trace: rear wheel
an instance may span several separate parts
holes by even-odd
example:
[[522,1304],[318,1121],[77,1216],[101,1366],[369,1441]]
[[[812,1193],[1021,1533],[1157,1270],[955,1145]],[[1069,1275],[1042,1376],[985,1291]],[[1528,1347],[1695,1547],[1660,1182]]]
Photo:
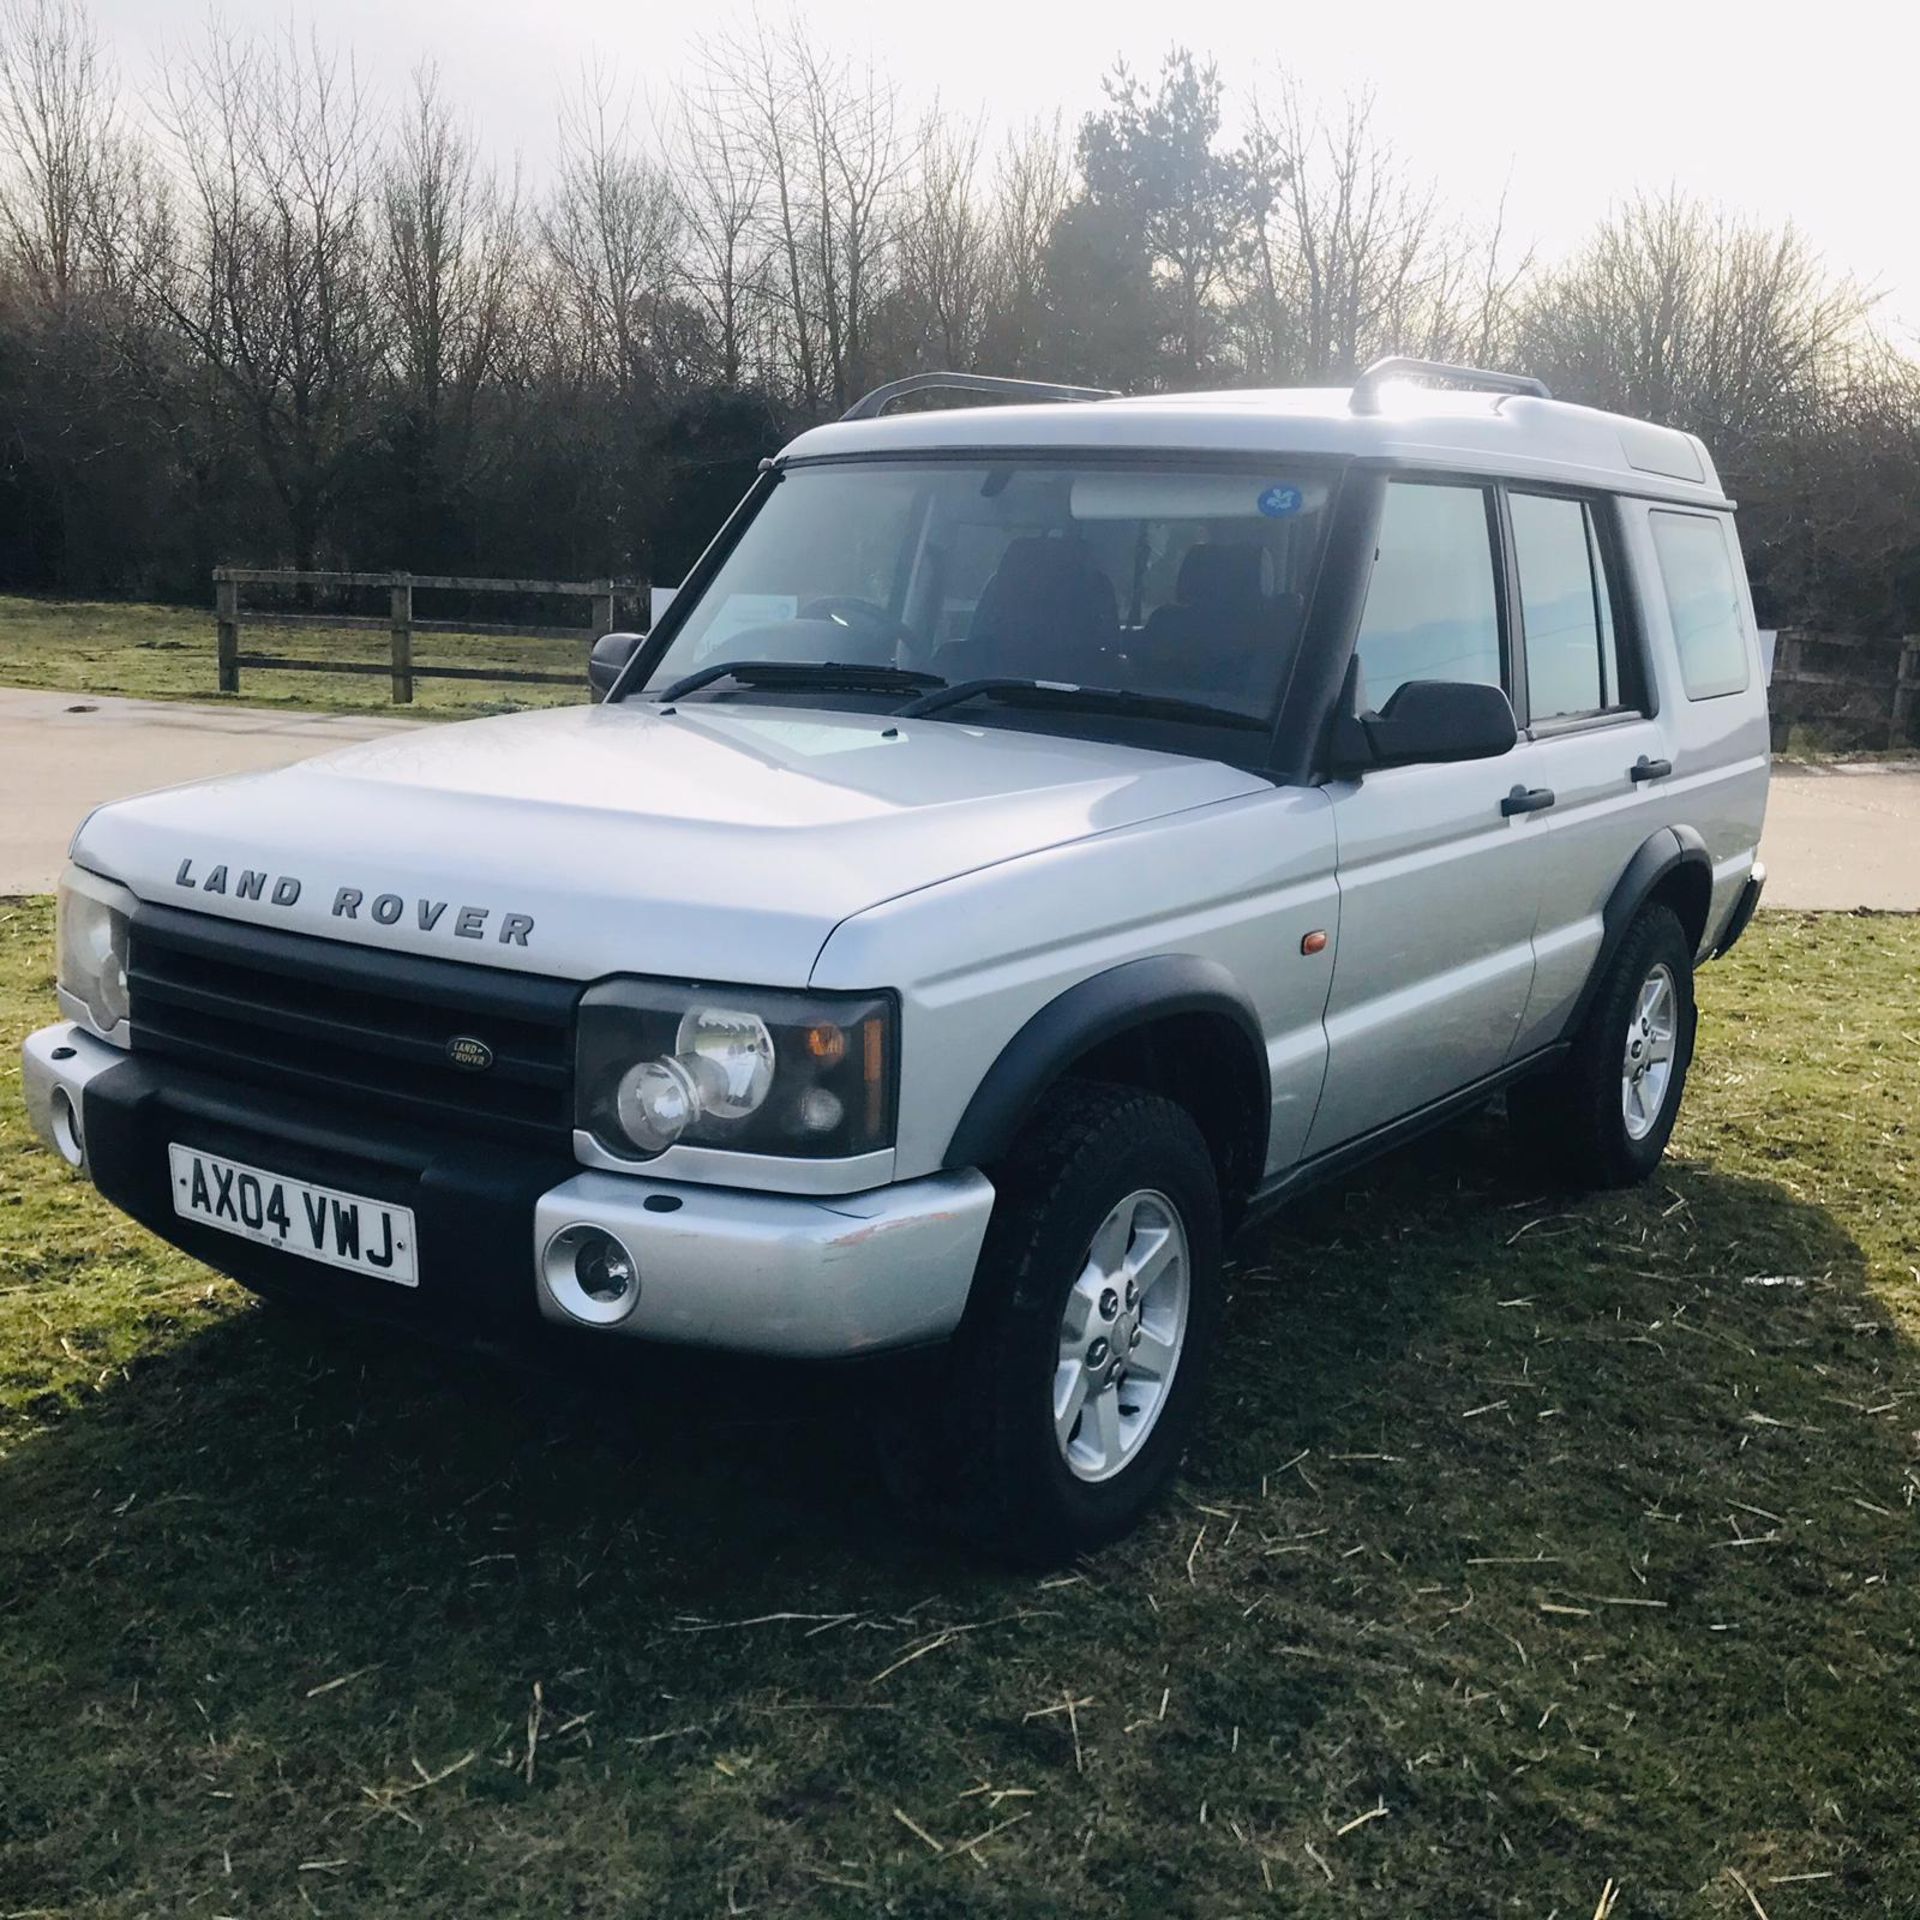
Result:
[[968,1314],[950,1354],[944,1385],[945,1508],[951,1520],[977,1543],[1027,1564],[1054,1562],[1109,1541],[1131,1528],[1171,1481],[1203,1398],[1220,1310],[1221,1209],[1215,1170],[1205,1142],[1186,1110],[1159,1096],[1102,1084],[1072,1083],[1051,1097],[995,1174],[999,1194]]
[[1697,1018],[1690,947],[1678,918],[1668,907],[1655,904],[1642,909],[1622,942],[1564,1062],[1557,1070],[1509,1090],[1509,1114],[1526,1146],[1547,1155],[1556,1171],[1578,1184],[1604,1187],[1630,1184],[1647,1178],[1660,1162],[1676,1121],[1692,1056]]

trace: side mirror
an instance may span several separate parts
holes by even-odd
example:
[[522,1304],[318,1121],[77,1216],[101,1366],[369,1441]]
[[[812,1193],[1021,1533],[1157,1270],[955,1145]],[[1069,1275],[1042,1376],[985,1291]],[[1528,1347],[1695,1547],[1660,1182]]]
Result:
[[645,636],[630,632],[610,632],[600,636],[594,643],[588,665],[588,679],[596,699],[604,699],[632,657],[644,644]]
[[1498,757],[1517,745],[1517,726],[1509,700],[1502,689],[1479,683],[1417,680],[1402,684],[1379,712],[1361,718],[1376,763],[1449,762]]
[[1403,683],[1379,711],[1356,711],[1358,682],[1357,661],[1349,670],[1333,732],[1330,772],[1351,778],[1373,768],[1412,763],[1444,763],[1498,757],[1514,749],[1519,735],[1510,702],[1502,689],[1475,682],[1414,680]]

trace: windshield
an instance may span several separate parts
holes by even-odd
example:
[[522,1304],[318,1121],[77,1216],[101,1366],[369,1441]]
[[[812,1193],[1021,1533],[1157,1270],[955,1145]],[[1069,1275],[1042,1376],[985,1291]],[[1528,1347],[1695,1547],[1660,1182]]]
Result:
[[[989,679],[1035,679],[1184,700],[1245,721],[1273,716],[1298,641],[1325,520],[1331,481],[1323,471],[1206,468],[1170,463],[1045,464],[1004,461],[829,464],[788,469],[711,579],[646,682],[654,694],[728,663],[831,663],[931,676],[926,686]],[[760,687],[719,674],[699,689],[699,699],[791,701],[802,676],[760,676]],[[809,698],[837,705],[899,704],[907,695],[847,676]],[[991,717],[986,708],[967,707],[967,720]]]

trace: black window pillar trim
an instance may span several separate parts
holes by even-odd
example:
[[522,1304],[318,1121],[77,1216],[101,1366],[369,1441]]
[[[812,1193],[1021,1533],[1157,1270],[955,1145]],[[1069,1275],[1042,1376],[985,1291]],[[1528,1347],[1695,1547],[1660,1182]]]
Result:
[[1307,621],[1273,735],[1269,772],[1282,785],[1315,785],[1326,777],[1329,740],[1347,667],[1355,646],[1368,591],[1389,473],[1379,466],[1354,463],[1341,475]]
[[1604,491],[1589,497],[1602,565],[1614,617],[1616,661],[1621,670],[1623,704],[1639,717],[1658,718],[1661,708],[1639,571],[1632,563],[1625,513],[1627,496]]
[[[1595,508],[1591,501],[1581,501],[1582,528],[1588,560],[1590,602],[1592,607],[1599,672],[1600,711],[1605,712],[1620,704],[1621,680],[1618,620],[1613,613],[1610,588]],[[1610,632],[1614,642],[1612,670],[1609,675],[1605,639]]]
[[784,468],[780,460],[763,461],[751,486],[683,579],[666,614],[652,626],[642,646],[635,652],[604,698],[607,705],[620,701],[644,685],[669,647],[708,582],[733,549],[759,508],[781,480]]
[[1506,486],[1497,480],[1489,485],[1494,528],[1496,589],[1499,606],[1505,687],[1514,712],[1516,730],[1525,737],[1531,726],[1530,690],[1527,671],[1524,613],[1520,592],[1517,552]]

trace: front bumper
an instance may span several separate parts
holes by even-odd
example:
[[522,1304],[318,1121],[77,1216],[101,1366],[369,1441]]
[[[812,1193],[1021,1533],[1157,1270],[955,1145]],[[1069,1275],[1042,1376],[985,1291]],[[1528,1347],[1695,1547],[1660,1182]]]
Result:
[[[29,1035],[22,1050],[26,1105],[36,1133],[121,1209],[182,1249],[263,1292],[295,1295],[455,1339],[514,1344],[545,1322],[580,1325],[548,1283],[550,1243],[567,1227],[594,1226],[618,1239],[634,1259],[639,1282],[632,1310],[598,1332],[793,1358],[838,1357],[929,1342],[953,1332],[965,1306],[993,1202],[992,1185],[976,1171],[948,1173],[846,1196],[804,1198],[580,1170],[576,1162],[394,1124],[375,1114],[344,1116],[309,1103],[205,1078],[112,1047],[63,1023]],[[166,1150],[175,1142],[301,1180],[411,1207],[418,1221],[420,1285],[406,1289],[241,1239],[175,1215]]]

